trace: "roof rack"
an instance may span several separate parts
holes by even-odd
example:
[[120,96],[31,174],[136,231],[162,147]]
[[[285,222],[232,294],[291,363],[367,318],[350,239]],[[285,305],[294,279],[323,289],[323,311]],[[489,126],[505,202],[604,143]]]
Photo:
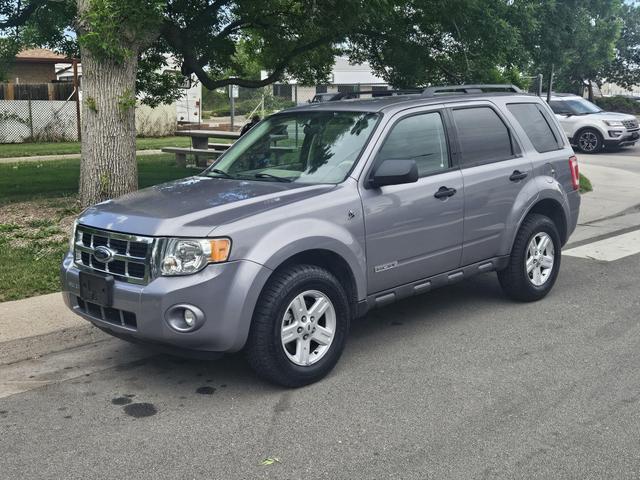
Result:
[[348,92],[337,92],[331,100],[331,101],[351,99],[359,97],[361,95],[376,95],[376,97],[395,96],[399,95],[412,94],[421,94],[423,90],[419,88],[414,88],[412,89],[400,89],[378,90],[368,90]]
[[472,84],[468,85],[454,85],[450,86],[428,87],[422,91],[423,96],[433,97],[431,96],[454,94],[475,94],[493,92],[524,93],[521,89],[512,84]]

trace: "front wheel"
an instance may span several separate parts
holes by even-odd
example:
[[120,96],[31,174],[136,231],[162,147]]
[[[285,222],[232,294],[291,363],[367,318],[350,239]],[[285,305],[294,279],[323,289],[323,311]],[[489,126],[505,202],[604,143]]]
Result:
[[289,387],[298,387],[318,381],[331,371],[343,351],[349,327],[350,309],[348,298],[340,282],[328,271],[313,265],[295,265],[274,274],[267,284],[258,301],[245,351],[249,363],[259,376],[278,384]]
[[537,214],[531,214],[526,217],[517,234],[510,257],[509,265],[505,269],[498,272],[498,277],[501,285],[506,294],[512,298],[522,301],[533,301],[541,299],[548,294],[556,281],[560,266],[561,256],[561,243],[557,228],[551,219],[543,215]]
[[591,128],[587,128],[580,131],[577,138],[576,144],[579,150],[585,153],[596,153],[602,150],[603,146],[603,139],[601,135],[597,130]]

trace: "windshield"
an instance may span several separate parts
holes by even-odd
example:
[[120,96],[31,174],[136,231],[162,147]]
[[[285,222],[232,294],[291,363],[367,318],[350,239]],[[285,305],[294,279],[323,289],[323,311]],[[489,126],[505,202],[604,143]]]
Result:
[[377,122],[379,114],[360,112],[293,112],[272,116],[254,127],[246,134],[221,158],[203,173],[207,176],[256,180],[261,181],[281,181],[311,184],[324,183],[340,183],[346,178],[365,145]]
[[586,115],[584,114],[598,113],[602,111],[599,107],[583,98],[577,98],[573,99],[560,101],[551,101],[550,105],[555,114],[559,114]]

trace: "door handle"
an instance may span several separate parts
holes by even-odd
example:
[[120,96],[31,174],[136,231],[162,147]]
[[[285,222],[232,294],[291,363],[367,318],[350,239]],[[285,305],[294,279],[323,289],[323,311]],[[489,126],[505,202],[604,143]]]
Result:
[[516,170],[510,175],[509,180],[514,181],[518,181],[523,179],[527,177],[529,173],[525,172],[522,172],[518,170]]
[[440,199],[444,199],[452,196],[456,194],[456,189],[443,186],[438,189],[438,190],[434,195],[434,197]]

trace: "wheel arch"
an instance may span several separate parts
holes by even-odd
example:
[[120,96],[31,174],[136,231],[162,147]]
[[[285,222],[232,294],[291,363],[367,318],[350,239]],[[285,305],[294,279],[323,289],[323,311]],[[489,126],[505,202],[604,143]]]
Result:
[[606,136],[606,132],[600,129],[600,127],[593,125],[584,125],[577,129],[574,134],[572,138],[572,144],[578,146],[578,140],[581,134],[586,130],[592,130],[598,134],[600,138],[601,144],[601,149],[604,144],[604,140]]
[[352,317],[357,313],[358,291],[358,286],[354,272],[348,261],[341,255],[335,251],[323,248],[313,248],[296,252],[285,258],[276,266],[267,281],[276,273],[290,266],[304,264],[317,266],[326,270],[336,277],[343,286],[349,299]]
[[528,215],[535,213],[543,215],[551,219],[555,224],[561,239],[562,245],[566,243],[568,235],[568,230],[567,215],[561,203],[556,199],[548,197],[540,199],[532,205],[530,209],[524,215],[517,230]]

